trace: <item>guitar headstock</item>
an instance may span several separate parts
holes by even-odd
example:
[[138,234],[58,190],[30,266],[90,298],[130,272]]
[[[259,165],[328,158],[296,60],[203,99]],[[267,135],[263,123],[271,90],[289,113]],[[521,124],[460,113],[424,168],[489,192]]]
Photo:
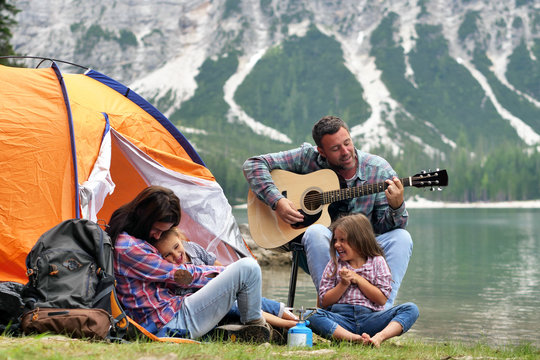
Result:
[[435,171],[431,171],[429,172],[423,171],[411,177],[411,185],[419,188],[424,187],[431,187],[431,190],[434,190],[435,187],[448,186],[448,176],[446,170],[437,170]]

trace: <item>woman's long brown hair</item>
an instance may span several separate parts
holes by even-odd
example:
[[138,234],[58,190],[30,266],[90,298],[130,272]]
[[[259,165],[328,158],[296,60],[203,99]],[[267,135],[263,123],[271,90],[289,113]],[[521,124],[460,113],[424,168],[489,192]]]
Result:
[[151,240],[149,235],[153,225],[156,222],[161,222],[172,223],[174,227],[180,223],[181,215],[180,201],[173,191],[167,188],[160,186],[149,186],[140,192],[133,200],[114,211],[111,217],[107,228],[107,232],[114,244],[118,235],[124,231],[133,236],[146,241]]

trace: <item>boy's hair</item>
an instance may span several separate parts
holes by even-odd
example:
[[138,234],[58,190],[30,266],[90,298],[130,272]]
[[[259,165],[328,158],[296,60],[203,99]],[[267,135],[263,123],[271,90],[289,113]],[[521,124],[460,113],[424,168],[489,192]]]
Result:
[[335,247],[335,242],[334,231],[338,228],[346,234],[346,240],[350,247],[359,254],[367,258],[369,257],[382,256],[384,257],[384,252],[378,243],[375,236],[373,228],[368,218],[363,214],[359,213],[359,214],[348,215],[339,218],[331,224],[332,236],[330,244],[330,255],[335,267],[335,271],[337,271],[337,259]]

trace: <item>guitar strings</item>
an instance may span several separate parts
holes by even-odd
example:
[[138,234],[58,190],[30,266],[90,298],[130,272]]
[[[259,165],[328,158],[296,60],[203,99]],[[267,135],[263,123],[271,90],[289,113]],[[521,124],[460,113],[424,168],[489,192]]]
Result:
[[[318,206],[322,204],[329,203],[347,198],[351,196],[356,197],[385,190],[388,186],[384,181],[379,183],[362,185],[357,187],[348,188],[323,192],[307,194],[304,198],[304,204],[309,205],[316,205]],[[406,186],[411,185],[416,181],[425,182],[429,180],[433,176],[425,176],[423,177],[413,177],[400,179],[400,181],[404,182]],[[438,181],[434,181],[435,185]]]
[[343,196],[347,196],[352,194],[360,196],[365,192],[375,192],[375,190],[381,190],[388,185],[385,183],[377,183],[375,184],[368,184],[356,187],[329,191],[316,193],[311,193],[307,194],[304,198],[306,203],[315,203],[320,202],[325,198],[331,199],[338,198],[338,199]]

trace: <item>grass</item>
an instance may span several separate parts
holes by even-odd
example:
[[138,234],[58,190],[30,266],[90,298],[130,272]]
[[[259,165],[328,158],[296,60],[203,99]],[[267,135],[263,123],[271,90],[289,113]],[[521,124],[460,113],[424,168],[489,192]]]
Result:
[[378,349],[345,343],[331,343],[320,339],[315,342],[313,348],[291,348],[284,346],[265,344],[260,345],[250,344],[217,342],[196,344],[181,344],[146,342],[117,343],[95,342],[73,339],[61,336],[40,335],[21,337],[0,336],[0,359],[71,359],[75,358],[128,360],[221,359],[337,359],[493,359],[540,359],[540,349],[530,344],[497,346],[493,347],[481,343],[469,344],[447,342],[433,343],[410,337],[406,337],[389,340]]

